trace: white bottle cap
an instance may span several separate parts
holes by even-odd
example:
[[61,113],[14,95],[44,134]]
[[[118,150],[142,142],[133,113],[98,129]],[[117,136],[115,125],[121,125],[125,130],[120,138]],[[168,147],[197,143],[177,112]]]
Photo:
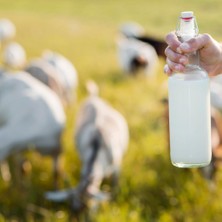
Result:
[[183,11],[185,12],[181,12],[181,18],[187,19],[188,18],[192,18],[193,16],[193,11]]

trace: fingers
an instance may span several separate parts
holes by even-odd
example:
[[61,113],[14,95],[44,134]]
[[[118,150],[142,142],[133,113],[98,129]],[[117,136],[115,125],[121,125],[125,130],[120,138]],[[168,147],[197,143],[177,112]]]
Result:
[[166,36],[166,41],[168,45],[168,46],[165,50],[165,54],[167,58],[166,61],[167,65],[164,68],[164,72],[168,74],[169,75],[173,73],[174,72],[180,72],[184,71],[185,67],[185,66],[188,62],[188,58],[186,55],[197,50],[208,47],[209,45],[213,44],[213,40],[211,36],[207,34],[203,34],[189,40],[185,42],[181,43],[173,31]]
[[178,48],[179,52],[181,49],[181,53],[189,53],[203,48],[206,47],[213,42],[213,41],[210,35],[206,34],[202,34],[195,38],[193,38],[188,41],[181,44]]
[[[167,63],[164,67],[164,72],[169,75],[170,75],[174,72],[183,72],[185,70],[185,66],[188,62],[188,58],[184,56],[180,55],[176,53],[170,52],[166,52],[167,56],[168,54],[172,53],[172,58],[171,56],[167,57],[166,62]],[[170,51],[170,49],[168,50]]]
[[168,59],[176,63],[182,63],[180,64],[186,65],[188,63],[188,59],[186,55],[178,53],[174,51],[168,46],[165,50],[165,54]]
[[167,65],[164,68],[164,72],[169,75],[170,75],[174,72],[183,72],[185,68],[185,66],[188,62],[188,59],[186,55],[180,54],[172,50],[170,46],[168,46],[165,51],[166,57],[167,57],[166,61]]
[[188,60],[187,56],[182,54],[178,53],[178,49],[181,43],[178,39],[174,32],[170,32],[166,37],[166,41],[168,45],[168,46],[165,50],[165,54],[167,58],[166,61],[167,65],[164,68],[164,72],[169,75],[173,73],[174,72],[181,72],[184,70],[185,66],[188,62]]
[[185,66],[188,62],[188,59],[186,55],[187,54],[203,48],[208,46],[208,45],[213,43],[211,36],[207,34],[203,34],[189,40],[185,42],[181,43],[174,32],[172,32],[167,35],[165,39],[168,45],[168,46],[165,50],[165,54],[167,58],[166,60],[167,66],[166,64],[163,71],[169,75],[173,73],[174,72],[180,72],[184,71],[185,67]]
[[177,48],[180,46],[181,42],[180,42],[175,34],[175,32],[169,32],[171,33],[167,34],[165,38],[166,42],[171,49],[175,51],[177,51]]
[[170,69],[171,70],[175,72],[180,72],[184,71],[185,67],[183,64],[177,63],[176,63],[172,61],[167,58],[166,60],[167,64]]
[[[213,41],[212,37],[208,34],[202,34],[185,42],[181,43],[178,39],[174,32],[170,32],[165,38],[169,48],[175,52],[180,53],[178,54],[189,53],[195,51],[208,46],[208,45],[213,43]],[[167,57],[170,54],[166,54]],[[164,52],[167,53],[167,51]]]
[[172,71],[167,64],[164,66],[164,73],[170,75],[172,74]]
[[164,67],[164,73],[168,74],[169,76],[176,72],[183,72],[185,70],[185,66],[177,63],[175,63],[169,60],[167,60],[167,63]]

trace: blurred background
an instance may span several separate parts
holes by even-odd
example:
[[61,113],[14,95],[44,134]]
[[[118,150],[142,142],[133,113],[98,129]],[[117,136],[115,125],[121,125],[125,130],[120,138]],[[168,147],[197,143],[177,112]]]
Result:
[[[206,180],[197,169],[188,170],[175,168],[170,164],[167,135],[167,124],[164,104],[160,101],[167,96],[167,77],[163,74],[164,58],[160,57],[160,62],[151,78],[144,75],[131,76],[124,74],[119,64],[116,43],[121,25],[127,22],[136,22],[143,27],[147,35],[162,41],[168,32],[175,29],[178,17],[181,11],[192,10],[196,16],[199,27],[200,33],[209,33],[219,41],[222,40],[222,22],[221,18],[222,4],[220,0],[195,0],[191,1],[173,0],[162,1],[126,0],[118,1],[112,0],[83,0],[79,1],[71,0],[0,0],[0,18],[6,18],[12,21],[17,29],[14,39],[24,47],[28,60],[42,54],[43,50],[50,49],[59,52],[73,63],[78,73],[77,100],[65,109],[67,120],[65,130],[62,137],[63,151],[61,158],[62,175],[59,181],[59,188],[66,188],[74,186],[78,183],[80,176],[81,163],[73,141],[74,126],[76,114],[82,101],[87,96],[85,84],[88,79],[92,79],[98,84],[100,91],[100,96],[107,101],[124,115],[129,125],[130,139],[128,149],[124,156],[121,171],[118,192],[113,200],[103,203],[91,216],[91,221],[117,221],[121,222],[128,221],[137,222],[147,221],[169,222],[179,221],[190,222],[194,221],[209,222],[217,222],[222,221],[222,172],[219,167],[212,182]],[[36,152],[27,151],[23,154],[29,159],[25,173],[20,181],[15,180],[5,181],[0,176],[0,221],[50,221],[57,222],[70,221],[69,214],[70,209],[67,203],[53,203],[44,199],[44,192],[52,189],[51,158],[43,157]],[[110,189],[105,182],[105,189]]]

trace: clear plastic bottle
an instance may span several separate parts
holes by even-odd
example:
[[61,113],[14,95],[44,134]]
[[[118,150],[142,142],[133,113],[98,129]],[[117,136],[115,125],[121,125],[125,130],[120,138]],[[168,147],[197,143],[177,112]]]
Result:
[[[168,78],[169,98],[169,111],[170,133],[170,156],[173,165],[181,168],[202,167],[207,165],[210,163],[212,154],[211,145],[211,126],[210,103],[210,84],[208,74],[199,65],[199,61],[198,52],[187,55],[190,63],[186,67],[185,72],[181,73],[175,73]],[[198,35],[198,30],[195,18],[192,11],[185,12],[182,12],[179,21],[176,34],[181,42],[187,41],[192,38]]]

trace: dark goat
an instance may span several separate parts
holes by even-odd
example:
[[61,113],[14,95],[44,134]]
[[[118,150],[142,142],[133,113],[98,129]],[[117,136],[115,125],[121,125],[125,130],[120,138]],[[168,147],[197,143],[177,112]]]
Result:
[[135,39],[136,39],[143,42],[147,43],[151,45],[155,48],[156,51],[158,56],[163,57],[164,59],[166,58],[165,54],[165,50],[167,46],[167,43],[163,40],[153,37],[146,35],[142,36],[135,37]]
[[152,46],[156,51],[157,55],[161,57],[166,58],[165,54],[165,50],[167,46],[167,44],[164,40],[150,35],[145,33],[145,29],[139,24],[134,22],[127,22],[121,26],[120,31],[121,35],[129,39],[135,39],[141,42],[147,43],[148,44]]

